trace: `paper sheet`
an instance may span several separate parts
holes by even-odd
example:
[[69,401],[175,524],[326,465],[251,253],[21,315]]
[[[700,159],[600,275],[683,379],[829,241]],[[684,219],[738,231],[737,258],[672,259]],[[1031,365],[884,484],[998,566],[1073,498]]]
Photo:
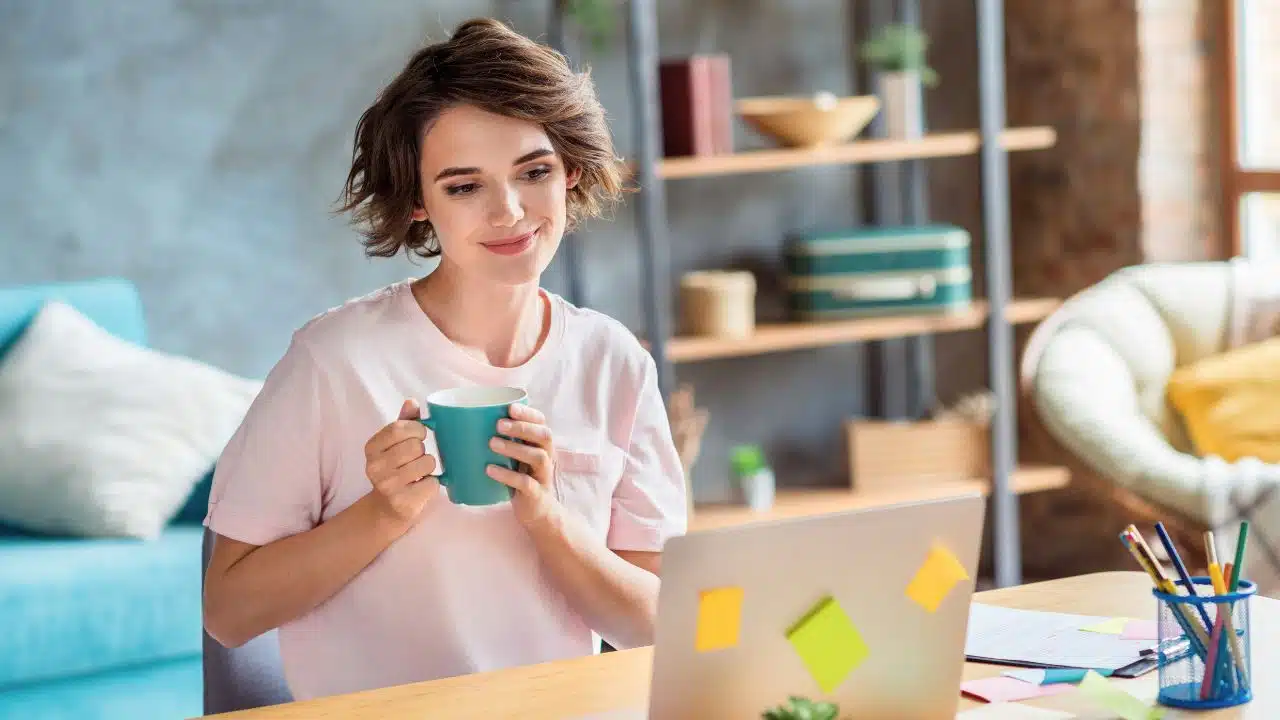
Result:
[[859,665],[869,656],[869,649],[857,629],[834,598],[827,596],[786,632],[788,639],[823,692],[830,693]]
[[965,568],[950,550],[945,545],[935,544],[905,591],[906,595],[930,613],[935,612],[954,586],[969,577]]
[[1063,684],[1047,685],[1040,685],[1005,676],[995,676],[981,679],[963,682],[960,687],[963,693],[994,703],[1014,702],[1032,698],[1075,691],[1075,686]]
[[1130,619],[1122,617],[1107,619],[1101,622],[1092,624],[1081,628],[1082,631],[1100,633],[1106,634],[1119,635],[1123,633],[1126,626],[1130,621]]
[[735,647],[738,643],[744,590],[740,587],[723,587],[705,590],[700,593],[695,646],[698,652],[707,652]]
[[1100,617],[1011,609],[971,603],[965,651],[969,658],[1009,663],[1024,663],[1072,668],[1091,668],[1115,670],[1139,660],[1141,651],[1154,645],[1152,641],[1126,639],[1119,635],[1090,632],[1081,632],[1080,628],[1106,620]]
[[1158,629],[1157,622],[1153,620],[1131,620],[1126,625],[1121,637],[1128,639],[1133,639],[1154,641],[1158,640]]
[[1044,709],[1017,703],[993,703],[962,712],[956,716],[957,720],[1066,720],[1077,717],[1071,713],[1057,710]]
[[1135,696],[1127,692],[1096,673],[1089,672],[1079,685],[1079,689],[1090,701],[1116,715],[1123,720],[1156,720],[1164,715],[1164,709],[1158,706],[1152,706]]

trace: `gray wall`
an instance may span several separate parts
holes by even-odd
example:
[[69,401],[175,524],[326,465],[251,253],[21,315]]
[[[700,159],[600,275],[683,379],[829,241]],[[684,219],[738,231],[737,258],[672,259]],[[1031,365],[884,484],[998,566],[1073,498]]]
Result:
[[[545,3],[400,0],[129,0],[2,0],[0,6],[0,282],[7,285],[121,274],[141,286],[155,347],[196,357],[245,375],[262,376],[284,349],[291,331],[315,313],[373,288],[429,269],[402,259],[365,259],[353,230],[331,212],[347,168],[352,130],[360,112],[424,37],[436,40],[467,16],[495,14],[531,36],[545,35]],[[787,484],[839,483],[845,468],[840,421],[864,411],[863,348],[846,347],[682,367],[714,419],[695,478],[699,499],[724,497],[724,453],[736,442],[764,442]],[[719,49],[733,54],[735,95],[852,90],[845,3],[792,0],[660,2],[662,54]],[[775,265],[781,234],[792,228],[841,225],[858,221],[856,169],[818,168],[786,173],[673,182],[668,189],[674,280],[683,270],[741,262]],[[588,276],[586,303],[641,329],[636,247],[630,207],[623,207],[612,220],[592,222],[582,233]],[[967,3],[925,3],[943,85],[928,96],[935,128],[975,127],[972,10]],[[935,216],[972,227],[979,216],[976,160],[958,159],[930,165]],[[610,48],[583,48],[578,60],[590,64],[622,153],[632,146],[621,32]],[[944,397],[981,383],[985,373],[981,337],[939,339],[939,388]],[[552,267],[545,284],[564,292],[560,268]],[[761,140],[740,126],[739,146],[759,146]]]

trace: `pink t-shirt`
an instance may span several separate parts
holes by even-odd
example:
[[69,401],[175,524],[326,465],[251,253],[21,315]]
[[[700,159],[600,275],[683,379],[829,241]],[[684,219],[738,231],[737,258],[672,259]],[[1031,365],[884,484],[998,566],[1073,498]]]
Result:
[[[657,384],[653,359],[623,325],[599,313],[578,308],[549,292],[551,328],[540,351],[518,368],[496,368],[454,346],[419,308],[405,280],[321,314],[298,330],[218,462],[206,525],[222,535],[258,546],[314,528],[372,490],[365,473],[364,445],[373,433],[396,417],[404,399],[416,398],[422,406],[431,392],[452,387],[485,384],[525,387],[531,404],[546,415],[557,448],[555,492],[562,504],[585,521],[597,541],[617,550],[660,551],[666,538],[686,531],[685,481]],[[441,491],[417,523],[328,601],[279,629],[281,652],[288,683],[297,700],[589,654],[595,651],[594,634],[551,582],[509,503],[488,507],[454,506]],[[433,437],[427,433],[427,452],[434,452]]]

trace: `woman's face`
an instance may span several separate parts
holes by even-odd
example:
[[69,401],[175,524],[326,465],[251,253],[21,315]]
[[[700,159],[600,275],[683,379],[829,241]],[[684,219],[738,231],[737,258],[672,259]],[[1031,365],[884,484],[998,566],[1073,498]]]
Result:
[[427,128],[422,144],[420,171],[423,189],[423,207],[415,211],[415,220],[430,219],[439,240],[444,261],[468,275],[507,285],[534,283],[553,258],[565,229],[567,192],[578,178],[570,177],[543,129],[537,124],[498,115],[470,106],[458,106],[445,111]]

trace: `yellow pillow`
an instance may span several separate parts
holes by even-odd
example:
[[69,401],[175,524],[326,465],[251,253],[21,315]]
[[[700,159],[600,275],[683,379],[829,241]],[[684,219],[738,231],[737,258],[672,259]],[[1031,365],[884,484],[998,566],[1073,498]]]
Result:
[[1280,462],[1280,336],[1212,356],[1175,370],[1168,381],[1167,398],[1182,418],[1200,456],[1217,455],[1230,462],[1246,457],[1254,457],[1269,463]]

